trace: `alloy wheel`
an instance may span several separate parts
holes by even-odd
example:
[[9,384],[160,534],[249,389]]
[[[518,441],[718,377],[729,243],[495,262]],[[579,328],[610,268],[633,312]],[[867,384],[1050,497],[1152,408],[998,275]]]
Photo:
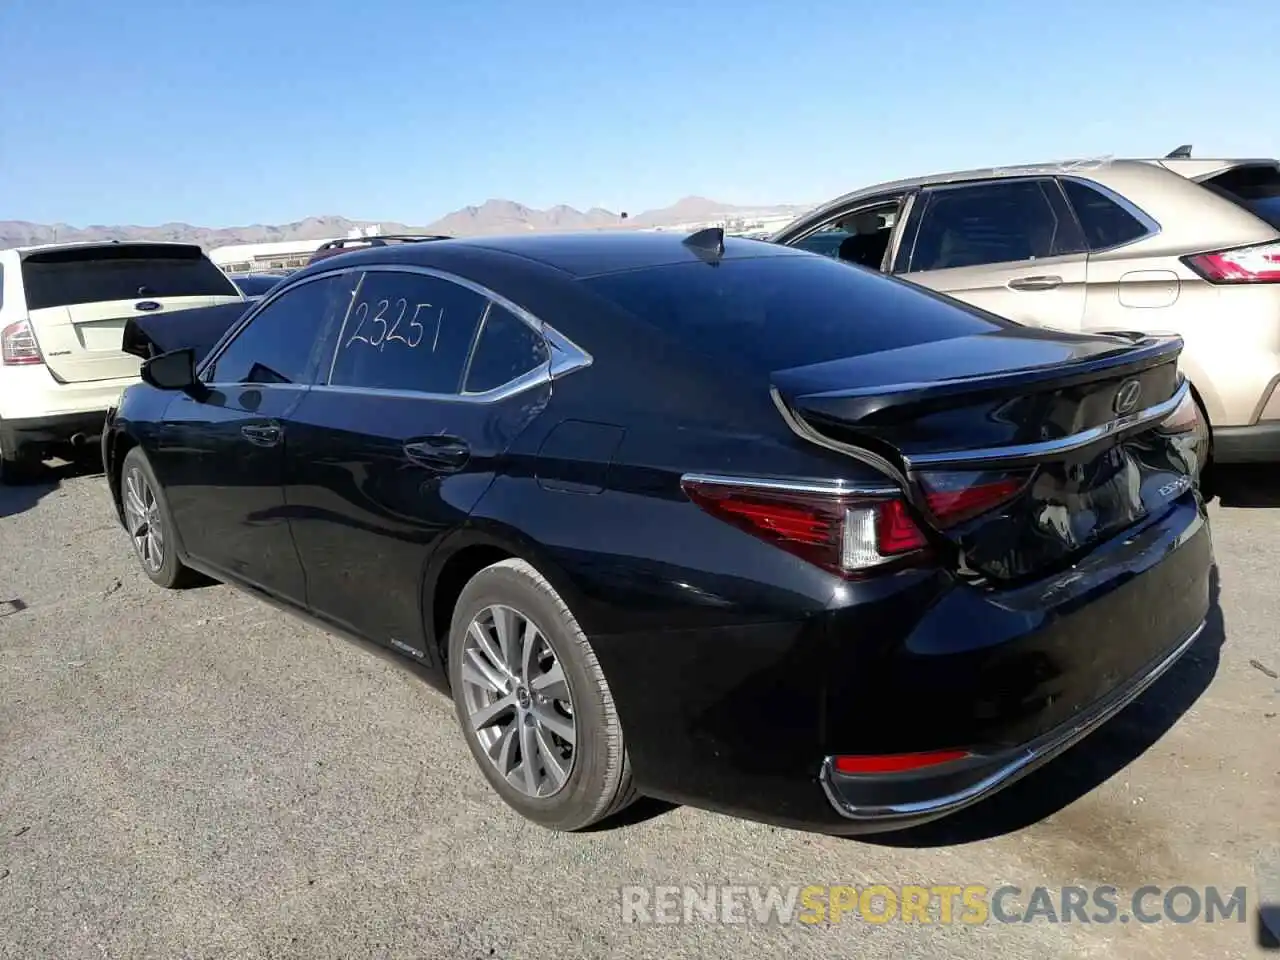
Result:
[[158,503],[149,481],[139,468],[133,467],[125,477],[124,508],[127,528],[140,561],[149,572],[157,573],[164,563],[164,531]]
[[491,763],[512,787],[532,798],[548,798],[561,790],[572,772],[575,756],[576,728],[571,695],[560,662],[543,633],[531,619],[512,607],[496,604],[482,609],[468,626],[460,653],[464,705],[470,726]]

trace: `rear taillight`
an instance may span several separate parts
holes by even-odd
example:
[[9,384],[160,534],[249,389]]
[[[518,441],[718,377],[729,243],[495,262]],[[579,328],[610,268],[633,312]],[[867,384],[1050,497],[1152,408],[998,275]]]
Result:
[[1169,416],[1159,424],[1159,429],[1166,433],[1184,433],[1194,431],[1202,425],[1198,406],[1189,389],[1181,402]]
[[0,358],[5,365],[43,364],[43,358],[36,338],[28,320],[22,320],[5,326],[0,332]]
[[[922,552],[930,543],[904,499],[891,495],[832,492],[755,481],[686,477],[681,484],[688,498],[709,513],[829,571],[850,578],[857,578],[886,565]],[[1009,500],[1023,487],[1023,479],[944,486],[926,492],[927,505],[935,524],[942,529],[983,513]],[[944,475],[953,482],[957,475]]]
[[1218,284],[1280,283],[1280,243],[1269,243],[1261,245],[1251,246],[1184,257],[1183,262],[1207,281]]

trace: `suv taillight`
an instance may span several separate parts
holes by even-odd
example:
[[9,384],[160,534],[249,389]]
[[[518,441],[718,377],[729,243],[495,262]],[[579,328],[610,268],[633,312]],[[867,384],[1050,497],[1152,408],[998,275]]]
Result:
[[1185,264],[1209,282],[1218,284],[1280,283],[1280,242],[1257,245],[1195,255],[1182,258]]
[[[906,502],[897,496],[810,492],[776,489],[767,483],[686,477],[681,486],[690,500],[712,515],[840,576],[854,580],[892,562],[900,561],[925,550],[929,543]],[[947,527],[1005,503],[1023,487],[1023,479],[1002,479],[994,483],[970,483],[959,489],[935,489],[925,493],[929,508],[938,526]]]
[[0,332],[0,358],[5,365],[43,364],[43,358],[36,338],[28,320],[22,320],[5,326]]

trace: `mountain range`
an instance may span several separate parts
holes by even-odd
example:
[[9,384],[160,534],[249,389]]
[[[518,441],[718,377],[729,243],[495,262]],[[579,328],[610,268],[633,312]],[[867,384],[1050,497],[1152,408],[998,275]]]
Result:
[[50,224],[0,220],[0,248],[55,242],[117,240],[149,240],[194,243],[208,249],[228,244],[321,239],[345,236],[351,231],[377,224],[383,233],[421,233],[466,236],[548,230],[635,229],[719,220],[773,218],[801,213],[806,207],[795,205],[742,207],[691,195],[670,206],[629,215],[598,208],[581,211],[563,204],[541,211],[510,200],[491,199],[479,206],[466,206],[422,227],[387,221],[352,220],[338,216],[317,216],[286,224],[212,228],[174,222],[153,226],[123,226]]

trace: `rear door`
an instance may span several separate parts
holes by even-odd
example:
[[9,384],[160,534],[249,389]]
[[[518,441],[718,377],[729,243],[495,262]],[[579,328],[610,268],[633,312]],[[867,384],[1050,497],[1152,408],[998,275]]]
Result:
[[463,522],[490,484],[512,439],[542,410],[550,396],[549,349],[536,321],[448,278],[403,270],[370,268],[363,276],[337,342],[327,382],[310,389],[287,417],[288,449],[285,484],[287,511],[306,574],[311,607],[358,634],[425,659],[422,589],[426,561],[442,534]]
[[1056,181],[1050,178],[1017,178],[927,188],[916,197],[897,246],[893,270],[908,280],[1024,324],[1071,331],[1080,329],[1085,303],[1087,252],[1085,241]]
[[182,244],[114,243],[28,251],[21,258],[22,287],[32,327],[50,372],[62,382],[83,382],[136,376],[140,360],[121,350],[125,322],[134,316],[196,308],[244,299],[237,288],[196,246]]

